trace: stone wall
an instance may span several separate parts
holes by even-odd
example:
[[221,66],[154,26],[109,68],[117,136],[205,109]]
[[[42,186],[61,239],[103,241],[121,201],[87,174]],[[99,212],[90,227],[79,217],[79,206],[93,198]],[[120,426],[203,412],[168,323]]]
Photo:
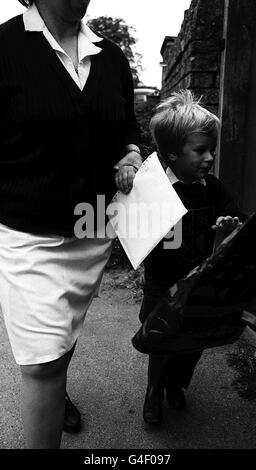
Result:
[[224,44],[223,40],[224,0],[192,0],[189,10],[185,11],[184,20],[179,35],[175,38],[168,36],[165,39],[161,51],[163,58],[163,69],[161,98],[166,98],[171,92],[186,88],[193,90],[196,95],[203,97],[203,103],[214,112],[218,113],[219,97],[220,77],[221,57]]

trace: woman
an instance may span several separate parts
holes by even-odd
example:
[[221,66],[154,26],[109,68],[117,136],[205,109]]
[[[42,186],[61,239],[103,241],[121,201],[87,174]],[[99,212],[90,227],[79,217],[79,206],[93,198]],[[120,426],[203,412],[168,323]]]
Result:
[[[89,0],[19,0],[29,10],[0,26],[0,209],[0,301],[14,356],[21,369],[23,421],[28,448],[59,448],[63,426],[67,369],[87,310],[98,287],[111,250],[111,240],[107,238],[75,238],[74,233],[76,206],[82,202],[88,202],[96,211],[97,195],[105,195],[107,205],[116,190],[115,180],[119,189],[129,192],[136,171],[141,163],[139,148],[139,132],[133,110],[133,85],[128,63],[122,52],[115,44],[90,30],[82,20],[89,4]],[[114,165],[118,170],[114,179]]]

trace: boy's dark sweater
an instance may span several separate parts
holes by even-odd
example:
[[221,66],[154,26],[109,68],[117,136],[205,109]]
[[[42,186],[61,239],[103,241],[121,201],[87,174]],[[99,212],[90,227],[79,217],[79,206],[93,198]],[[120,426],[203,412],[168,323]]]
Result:
[[164,239],[157,245],[144,261],[145,271],[145,293],[160,288],[167,289],[171,286],[210,255],[212,252],[215,234],[211,227],[215,224],[216,220],[219,216],[240,216],[238,209],[222,183],[213,175],[206,176],[206,186],[199,182],[189,185],[179,182],[172,185],[188,211],[182,220],[182,246],[178,249],[163,249]]
[[0,222],[16,229],[28,232],[67,235],[74,235],[74,209],[77,204],[83,202],[91,203],[95,208],[97,195],[106,195],[106,203],[110,201],[116,190],[113,167],[120,158],[126,144],[139,144],[139,132],[133,109],[133,84],[128,62],[120,48],[105,38],[99,43],[102,50],[99,54],[91,57],[91,71],[85,86],[82,92],[66,70],[42,33],[25,31],[21,14],[0,26]]

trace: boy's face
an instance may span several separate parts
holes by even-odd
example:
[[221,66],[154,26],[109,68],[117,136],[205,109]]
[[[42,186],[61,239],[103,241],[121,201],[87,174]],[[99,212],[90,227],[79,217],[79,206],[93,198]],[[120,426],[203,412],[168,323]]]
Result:
[[177,177],[186,183],[189,184],[196,180],[205,178],[211,168],[214,161],[215,152],[217,143],[215,138],[202,134],[190,134],[182,149],[180,155],[178,155],[172,165],[172,167]]

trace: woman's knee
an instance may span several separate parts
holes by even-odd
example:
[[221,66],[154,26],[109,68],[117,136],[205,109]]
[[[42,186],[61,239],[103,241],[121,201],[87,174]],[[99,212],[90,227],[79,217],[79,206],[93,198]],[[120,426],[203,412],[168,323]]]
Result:
[[57,377],[61,375],[66,374],[67,370],[73,351],[72,350],[56,360],[45,363],[28,365],[21,365],[20,367],[22,376],[25,378],[38,379],[36,380],[43,379],[47,379]]

